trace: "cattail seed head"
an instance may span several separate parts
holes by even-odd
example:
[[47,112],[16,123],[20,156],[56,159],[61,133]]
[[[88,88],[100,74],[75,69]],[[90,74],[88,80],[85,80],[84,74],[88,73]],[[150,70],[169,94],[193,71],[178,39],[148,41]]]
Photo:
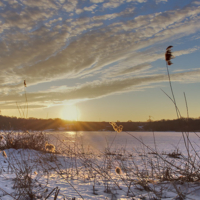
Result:
[[171,48],[174,46],[168,46],[166,49],[165,55],[165,59],[168,65],[174,64],[171,62],[171,58],[172,59],[175,57],[172,55]]

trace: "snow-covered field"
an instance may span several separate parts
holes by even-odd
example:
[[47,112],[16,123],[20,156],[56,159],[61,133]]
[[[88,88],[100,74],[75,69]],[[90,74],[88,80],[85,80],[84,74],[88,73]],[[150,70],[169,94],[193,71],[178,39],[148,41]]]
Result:
[[[3,150],[0,156],[0,199],[4,200],[17,199],[49,199],[152,199],[200,199],[200,178],[198,165],[199,161],[198,155],[200,138],[194,133],[189,133],[189,138],[191,142],[189,145],[190,160],[188,160],[188,153],[181,133],[177,132],[138,132],[121,133],[111,132],[47,132],[49,139],[49,143],[54,144],[58,154],[41,152],[27,149],[5,149],[7,157],[3,156]],[[184,177],[191,177],[188,180]]]

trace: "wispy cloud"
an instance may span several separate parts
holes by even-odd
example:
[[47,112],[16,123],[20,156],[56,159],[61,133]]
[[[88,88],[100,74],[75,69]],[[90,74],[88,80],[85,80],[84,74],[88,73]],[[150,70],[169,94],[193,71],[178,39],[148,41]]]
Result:
[[[44,92],[28,93],[29,100],[29,104],[34,108],[34,106],[40,108],[38,107],[43,107],[64,101],[68,100],[78,100],[76,99],[85,100],[99,98],[110,95],[127,92],[136,90],[143,88],[149,88],[151,84],[156,83],[168,82],[168,75],[158,74],[156,75],[147,76],[139,77],[134,77],[124,78],[99,81],[95,81],[81,85],[77,87],[66,88],[64,87],[55,88],[55,91],[53,91],[53,87],[51,90]],[[176,82],[184,82],[182,83],[191,82],[200,82],[200,70],[195,70],[193,71],[177,73],[171,75],[171,79]],[[24,103],[24,98],[23,94],[14,93],[16,94],[12,94],[6,95],[2,94],[0,102],[6,109],[6,102],[13,106],[15,105],[16,101],[20,103]]]
[[147,63],[145,64],[146,63],[142,64],[129,68],[125,69],[120,72],[116,73],[115,76],[120,75],[127,74],[140,71],[145,70],[151,68],[151,65]]
[[[0,33],[1,37],[0,44],[0,84],[2,96],[2,101],[13,101],[20,100],[23,87],[23,80],[27,79],[28,86],[63,79],[68,79],[85,77],[87,83],[80,85],[79,88],[71,88],[70,91],[65,91],[66,95],[61,92],[57,93],[51,91],[49,94],[33,93],[28,94],[32,97],[32,103],[40,105],[51,101],[62,101],[66,99],[97,98],[103,96],[126,91],[135,86],[165,81],[165,75],[158,75],[141,77],[127,77],[127,75],[136,74],[140,76],[140,72],[148,72],[152,70],[156,71],[151,63],[164,58],[164,52],[166,47],[166,41],[175,41],[191,34],[197,33],[200,29],[200,7],[197,3],[189,4],[182,8],[177,8],[173,10],[167,10],[163,12],[148,12],[151,14],[138,14],[139,6],[145,4],[146,0],[92,0],[85,2],[65,0],[55,1],[48,0],[40,1],[10,1],[0,3],[1,7],[7,7],[0,13]],[[172,74],[173,79],[181,82],[183,77],[190,77],[190,81],[197,81],[198,71],[176,74]],[[181,48],[173,53],[176,57],[192,53],[200,49],[196,46],[185,48]],[[99,75],[98,79],[104,82],[92,82],[89,77]],[[155,1],[158,3],[169,3],[166,1]],[[120,13],[118,10],[120,6]],[[161,52],[158,51],[162,48]]]

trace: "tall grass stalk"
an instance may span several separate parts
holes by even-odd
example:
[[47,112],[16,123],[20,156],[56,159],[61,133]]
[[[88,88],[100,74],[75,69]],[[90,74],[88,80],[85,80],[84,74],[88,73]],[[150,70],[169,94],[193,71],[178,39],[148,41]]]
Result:
[[[172,101],[174,103],[177,116],[177,120],[178,119],[182,118],[179,110],[177,106],[176,100],[175,97],[173,90],[172,84],[169,71],[168,65],[174,64],[171,61],[172,58],[174,58],[171,52],[171,48],[174,46],[168,46],[166,49],[165,58],[166,62],[166,66],[168,78],[171,91],[172,97],[171,99],[168,95],[167,95]],[[190,158],[189,151],[189,133],[187,133],[183,131],[182,130],[182,135],[184,142],[188,155],[188,159]],[[184,95],[186,104],[187,112],[187,116],[189,116],[188,108],[186,99],[185,92]]]
[[[189,122],[189,111],[186,97],[185,92],[184,93],[185,102],[187,113],[187,122]],[[188,143],[187,146],[188,144],[188,152],[189,150],[189,132],[186,134]]]
[[20,117],[24,118],[28,118],[28,101],[26,91],[27,84],[26,86],[26,80],[24,80],[24,93],[25,101],[25,105],[23,106],[18,105],[18,104],[16,101],[17,108],[20,115]]
[[28,115],[28,103],[26,91],[26,85],[24,85],[24,92],[26,103],[26,108],[23,109],[26,110],[26,115],[25,115],[27,119]]
[[172,85],[170,75],[168,66],[168,62],[166,60],[166,66],[168,78],[171,91],[173,100],[175,105],[176,112],[178,120],[180,117],[180,116],[178,112],[177,107],[175,96],[174,94]]

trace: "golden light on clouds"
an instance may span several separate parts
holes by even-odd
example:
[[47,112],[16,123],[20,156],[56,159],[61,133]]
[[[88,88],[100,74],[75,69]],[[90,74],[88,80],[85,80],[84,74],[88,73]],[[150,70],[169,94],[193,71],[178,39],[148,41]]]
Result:
[[60,118],[64,119],[65,120],[75,121],[79,119],[80,113],[80,111],[76,106],[72,105],[65,105],[61,111],[60,114]]

